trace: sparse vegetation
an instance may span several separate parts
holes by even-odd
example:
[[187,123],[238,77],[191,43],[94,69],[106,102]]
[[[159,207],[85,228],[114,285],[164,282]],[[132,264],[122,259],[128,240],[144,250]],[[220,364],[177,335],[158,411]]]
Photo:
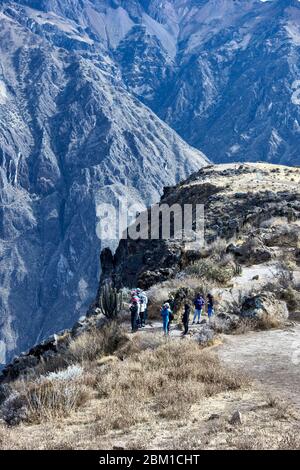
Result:
[[[13,390],[2,406],[1,411],[4,421],[13,426],[23,421],[30,423],[37,423],[68,415],[87,402],[95,388],[98,395],[97,432],[106,432],[110,429],[123,429],[156,415],[166,419],[179,419],[185,415],[193,404],[201,398],[215,395],[223,391],[239,389],[247,383],[246,378],[223,367],[215,356],[202,350],[195,342],[186,342],[176,341],[162,344],[154,338],[152,344],[141,345],[137,348],[128,347],[122,352],[127,354],[125,361],[119,361],[116,356],[106,356],[111,360],[94,362],[98,353],[103,352],[103,346],[98,350],[95,344],[95,332],[91,331],[81,342],[74,342],[75,346],[70,351],[71,357],[79,359],[82,365],[76,364],[54,373],[49,373],[32,380],[19,379],[13,385]],[[90,371],[90,364],[94,364],[94,368]],[[78,355],[79,349],[83,354]]]
[[14,391],[7,399],[1,407],[1,413],[4,419],[8,424],[13,425],[17,424],[22,421],[30,423],[37,423],[55,418],[61,418],[68,415],[88,400],[89,396],[89,392],[85,384],[84,372],[82,367],[74,365],[69,367],[65,370],[39,377],[36,381],[18,381],[14,386]]
[[85,361],[92,361],[103,356],[113,354],[116,350],[118,348],[128,341],[125,330],[120,325],[115,322],[111,322],[100,328],[94,328],[90,331],[84,333],[73,340],[70,344],[67,353],[68,361],[72,363],[77,362],[83,363]]
[[235,272],[234,266],[230,262],[223,264],[218,264],[212,259],[204,259],[197,262],[188,266],[185,270],[187,274],[199,277],[200,279],[204,279],[221,284],[226,284],[234,276]]
[[[119,447],[129,449],[153,448],[184,449],[261,449],[265,448],[282,449],[300,448],[297,433],[300,419],[286,398],[269,396],[266,384],[261,389],[241,372],[241,363],[232,359],[241,352],[247,364],[249,350],[256,351],[255,336],[263,338],[263,351],[272,351],[272,339],[280,336],[280,331],[230,338],[218,333],[239,335],[253,331],[280,328],[287,317],[284,301],[292,313],[300,310],[299,286],[296,285],[294,272],[299,272],[299,224],[290,216],[261,221],[268,215],[239,222],[239,232],[229,232],[232,240],[218,238],[202,250],[183,251],[180,272],[151,288],[149,292],[148,319],[161,320],[160,311],[161,305],[172,297],[175,301],[175,318],[179,323],[168,339],[164,338],[157,325],[130,335],[127,331],[131,315],[123,312],[123,300],[129,293],[123,295],[108,284],[103,287],[99,300],[100,310],[107,319],[79,325],[70,333],[57,354],[50,354],[28,373],[10,384],[6,398],[1,407],[0,447],[22,448],[38,446],[51,449],[106,448]],[[206,308],[203,317],[203,324],[191,327],[188,335],[180,340],[181,314],[186,301],[192,306],[190,319],[193,313],[193,301],[198,291],[206,297],[210,291],[214,295],[215,314],[208,324]],[[263,362],[271,363],[265,352],[257,366],[268,375]],[[231,418],[238,408],[243,418],[237,426]],[[250,373],[256,374],[256,356],[248,362]],[[200,340],[201,332],[205,336],[207,331],[208,342]],[[283,321],[277,319],[280,305]],[[212,352],[216,351],[224,363]],[[160,442],[163,427],[164,437]]]
[[[176,341],[159,346],[156,350],[151,352],[148,350],[133,356],[123,363],[117,364],[99,377],[97,387],[100,398],[104,399],[98,410],[98,420],[103,430],[114,429],[118,426],[128,426],[144,420],[146,415],[150,420],[153,413],[167,419],[180,419],[186,415],[192,405],[202,398],[215,395],[223,391],[239,389],[247,383],[246,378],[223,367],[215,356],[200,349],[196,343],[192,342],[183,343]],[[118,416],[122,416],[121,425]],[[135,407],[135,403],[139,403],[139,407]]]
[[64,370],[70,365],[78,363],[82,364],[96,360],[106,355],[114,354],[115,350],[122,347],[128,340],[125,330],[119,323],[113,321],[105,324],[100,328],[94,327],[72,339],[64,350],[52,356],[46,360],[42,360],[36,367],[27,372],[28,379],[35,379],[41,375]]

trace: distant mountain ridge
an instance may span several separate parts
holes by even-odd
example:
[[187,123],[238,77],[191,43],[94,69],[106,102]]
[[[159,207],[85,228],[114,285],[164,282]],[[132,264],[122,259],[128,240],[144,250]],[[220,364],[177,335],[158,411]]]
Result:
[[[46,18],[49,11],[84,31],[85,40],[90,42],[90,46],[100,43],[116,64],[129,91],[133,93],[181,135],[188,143],[204,151],[213,162],[252,161],[263,161],[293,165],[300,164],[298,152],[300,130],[299,89],[300,5],[299,0],[169,0],[165,1],[109,0],[25,1],[19,0],[19,4],[27,7],[26,14],[31,18],[32,28],[43,30],[47,35],[54,18]],[[44,10],[39,18],[29,7]]]
[[190,147],[171,129],[127,90],[115,64],[101,43],[94,44],[87,33],[77,24],[51,13],[44,17],[42,12],[8,2],[3,3],[0,12],[0,278],[0,340],[6,344],[6,360],[57,330],[71,325],[86,311],[96,292],[99,278],[99,256],[101,244],[96,232],[98,222],[97,207],[104,202],[117,206],[119,199],[127,199],[129,203],[148,204],[157,201],[165,184],[173,184],[208,162],[201,152]]

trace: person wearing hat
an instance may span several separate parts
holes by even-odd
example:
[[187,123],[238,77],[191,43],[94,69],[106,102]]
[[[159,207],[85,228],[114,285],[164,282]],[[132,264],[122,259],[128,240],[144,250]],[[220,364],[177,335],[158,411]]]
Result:
[[133,332],[137,331],[138,327],[139,317],[139,298],[136,293],[136,291],[132,291],[131,294],[131,298],[130,305],[129,309],[131,314],[131,324],[132,332]]
[[169,303],[165,303],[162,308],[161,310],[161,314],[163,322],[163,329],[165,336],[168,336],[169,332],[169,330],[168,328],[170,316],[172,312],[171,313],[170,305]]

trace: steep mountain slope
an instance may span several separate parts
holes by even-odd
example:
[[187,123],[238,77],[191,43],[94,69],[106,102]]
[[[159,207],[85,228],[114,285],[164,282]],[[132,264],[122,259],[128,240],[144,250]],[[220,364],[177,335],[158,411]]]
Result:
[[157,200],[165,182],[175,183],[206,162],[204,155],[191,148],[147,108],[129,94],[122,84],[118,71],[100,43],[95,44],[80,26],[52,13],[46,16],[41,12],[26,10],[9,2],[2,2],[4,8],[0,12],[0,227],[0,335],[6,346],[6,360],[10,359],[13,352],[22,350],[52,332],[72,324],[87,308],[95,294],[99,272],[99,252],[101,245],[96,232],[98,220],[97,209],[101,203],[108,202],[117,206],[119,200],[127,198],[130,203],[151,203]]
[[[156,0],[19,0],[15,2],[0,0],[1,56],[0,60],[1,190],[1,312],[3,337],[8,344],[8,357],[17,344],[21,348],[50,332],[55,322],[62,327],[85,309],[95,290],[98,269],[97,204],[126,196],[133,201],[151,203],[156,200],[163,185],[173,184],[204,163],[204,157],[190,148],[145,106],[150,108],[190,143],[203,150],[214,161],[264,160],[299,165],[299,2],[295,0],[248,1],[236,0],[176,0],[163,2]],[[23,341],[18,335],[22,329],[27,340]],[[33,317],[39,320],[30,326]]]
[[[276,163],[299,164],[299,69],[300,5],[297,0],[276,0],[268,2],[254,1],[232,1],[224,0],[194,1],[179,0],[172,2],[149,2],[148,13],[156,22],[157,30],[151,29],[162,47],[154,62],[144,46],[139,52],[139,45],[144,42],[150,46],[153,41],[146,17],[142,16],[141,22],[145,25],[143,41],[136,35],[134,41],[131,31],[117,48],[117,56],[128,86],[189,142],[201,149],[215,162],[264,160]],[[150,70],[160,69],[160,85],[144,67],[144,60],[153,62]],[[128,51],[134,48],[135,54],[129,71]],[[162,27],[167,39],[162,35]]]
[[[298,152],[300,131],[299,86],[300,6],[299,0],[185,0],[159,1],[118,0],[50,1],[18,0],[20,5],[27,5],[25,17],[33,30],[38,30],[47,36],[55,29],[64,29],[70,40],[80,31],[89,44],[101,43],[116,63],[129,90],[151,108],[189,143],[205,152],[212,161],[219,162],[244,161],[267,161],[275,163],[296,165],[300,162]],[[38,14],[32,8],[43,9],[43,14]],[[64,27],[59,18],[64,18]]]

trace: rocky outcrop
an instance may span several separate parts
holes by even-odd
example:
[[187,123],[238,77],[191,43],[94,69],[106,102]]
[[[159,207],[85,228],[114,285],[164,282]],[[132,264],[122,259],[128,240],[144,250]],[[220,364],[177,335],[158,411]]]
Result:
[[61,356],[63,361],[64,355],[71,341],[82,334],[95,328],[102,328],[107,322],[107,321],[97,308],[91,308],[87,315],[82,317],[75,323],[71,329],[64,330],[55,334],[32,347],[27,351],[18,356],[15,357],[13,361],[4,367],[0,374],[0,403],[1,401],[1,389],[2,391],[2,398],[6,397],[5,390],[6,384],[22,375],[24,376],[29,373],[41,362],[47,362],[56,356]]
[[236,259],[239,263],[245,263],[249,265],[263,263],[268,261],[272,259],[272,254],[270,250],[265,246],[261,239],[253,235],[253,237],[249,238],[246,242],[238,246],[231,244],[227,247],[227,253],[233,254]]
[[289,316],[288,308],[285,302],[278,300],[274,294],[268,292],[264,292],[264,293],[250,297],[246,298],[243,303],[240,314],[242,317],[247,318],[261,320],[267,317],[272,320],[283,322],[287,320]]
[[[208,247],[221,240],[228,244],[227,251],[233,255],[237,263],[253,264],[267,262],[273,255],[271,239],[269,235],[271,230],[274,238],[279,247],[284,247],[287,240],[294,242],[289,245],[296,258],[297,254],[297,242],[300,231],[299,225],[293,221],[300,219],[300,194],[299,190],[300,170],[287,167],[261,164],[247,164],[243,165],[223,165],[209,166],[194,174],[184,182],[172,188],[167,188],[161,200],[161,204],[203,204],[205,212],[205,241]],[[133,287],[138,285],[145,288],[174,276],[186,266],[206,256],[206,249],[196,248],[184,239],[134,240],[128,239],[121,241],[114,256],[110,253],[102,253],[103,281],[109,278],[119,287],[124,286]],[[282,225],[285,229],[268,229],[268,222],[277,218],[282,219]],[[231,241],[238,238],[244,241],[237,245]],[[196,231],[198,223],[194,216],[193,226]],[[281,246],[280,233],[285,235]],[[151,220],[151,209],[148,210],[148,219]],[[293,219],[289,218],[292,211]]]

